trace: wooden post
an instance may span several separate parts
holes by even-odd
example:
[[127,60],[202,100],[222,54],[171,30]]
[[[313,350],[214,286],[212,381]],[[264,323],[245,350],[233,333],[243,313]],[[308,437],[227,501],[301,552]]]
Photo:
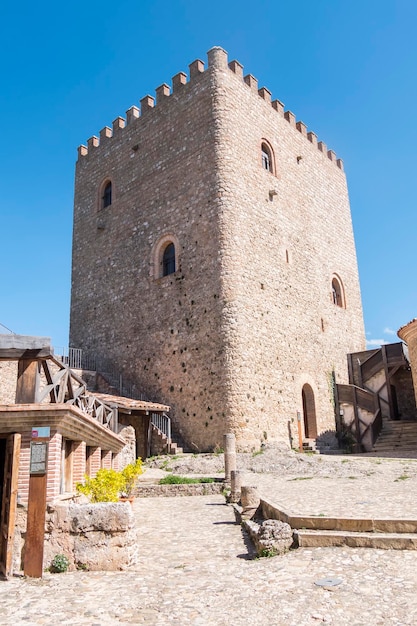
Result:
[[26,540],[24,562],[24,574],[27,576],[41,578],[43,570],[44,536],[45,528],[47,484],[47,459],[48,443],[45,441],[38,441],[31,444],[30,476],[29,485],[29,494],[27,520]]
[[24,561],[24,575],[31,577],[42,577],[43,567],[44,537],[46,509],[46,486],[47,476],[45,474],[41,476],[31,476],[29,483],[29,496],[27,520],[27,526],[26,541]]
[[303,452],[303,441],[301,423],[301,412],[299,411],[297,411],[297,424],[298,428],[299,448],[299,452]]
[[16,398],[15,400],[16,404],[22,404],[33,403],[35,402],[37,382],[38,366],[38,362],[30,358],[21,358],[18,362],[18,376],[16,390]]

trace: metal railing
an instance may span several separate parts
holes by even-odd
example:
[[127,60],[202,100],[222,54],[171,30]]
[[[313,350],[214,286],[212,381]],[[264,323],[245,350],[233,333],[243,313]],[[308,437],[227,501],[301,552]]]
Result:
[[167,414],[163,413],[151,413],[151,424],[157,428],[161,433],[167,437],[167,442],[169,445],[172,443],[171,434],[171,419]]

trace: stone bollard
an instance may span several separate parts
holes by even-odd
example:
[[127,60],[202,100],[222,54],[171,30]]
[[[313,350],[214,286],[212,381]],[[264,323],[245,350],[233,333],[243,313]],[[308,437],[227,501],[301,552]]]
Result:
[[242,519],[252,519],[256,512],[260,504],[260,498],[258,492],[258,488],[255,486],[242,486],[241,491],[241,498],[242,514],[241,512]]
[[237,470],[231,470],[231,492],[229,498],[229,503],[238,503],[241,498],[242,476],[242,472]]
[[224,451],[225,473],[225,481],[230,483],[231,477],[231,472],[236,470],[236,440],[234,434],[224,434]]

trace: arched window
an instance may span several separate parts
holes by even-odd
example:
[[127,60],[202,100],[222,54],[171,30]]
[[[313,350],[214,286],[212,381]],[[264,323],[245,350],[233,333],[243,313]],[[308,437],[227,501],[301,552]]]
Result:
[[101,208],[105,208],[111,205],[112,203],[112,185],[111,181],[107,181],[107,182],[104,186],[101,201]]
[[271,173],[276,175],[275,159],[273,150],[271,144],[265,139],[261,139],[261,162],[262,168]]
[[162,276],[166,276],[175,272],[176,271],[175,262],[175,246],[171,241],[165,248],[163,253],[162,262]]
[[163,235],[153,244],[151,255],[150,274],[153,279],[157,280],[170,275],[178,271],[180,267],[180,261],[179,257],[180,245],[179,241],[176,235],[171,232]]
[[273,172],[272,153],[272,152],[269,146],[264,142],[262,142],[261,148],[261,152],[262,166],[264,169],[272,173]]
[[345,309],[345,303],[342,282],[338,277],[334,276],[332,279],[332,300],[335,305]]

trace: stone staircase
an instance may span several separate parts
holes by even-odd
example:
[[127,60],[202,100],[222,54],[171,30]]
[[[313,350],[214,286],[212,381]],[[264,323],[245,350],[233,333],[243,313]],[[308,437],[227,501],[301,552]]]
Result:
[[372,452],[386,456],[392,453],[398,457],[402,452],[406,457],[407,454],[415,452],[417,455],[417,421],[393,420],[384,419],[382,430],[374,445]]
[[167,435],[161,431],[158,427],[153,424],[151,425],[152,431],[152,454],[164,454],[175,455],[183,453],[183,448],[176,442],[171,439],[170,444],[168,441]]
[[317,444],[316,439],[308,438],[303,440],[303,452],[306,452],[314,454],[320,454],[320,450],[317,448]]

